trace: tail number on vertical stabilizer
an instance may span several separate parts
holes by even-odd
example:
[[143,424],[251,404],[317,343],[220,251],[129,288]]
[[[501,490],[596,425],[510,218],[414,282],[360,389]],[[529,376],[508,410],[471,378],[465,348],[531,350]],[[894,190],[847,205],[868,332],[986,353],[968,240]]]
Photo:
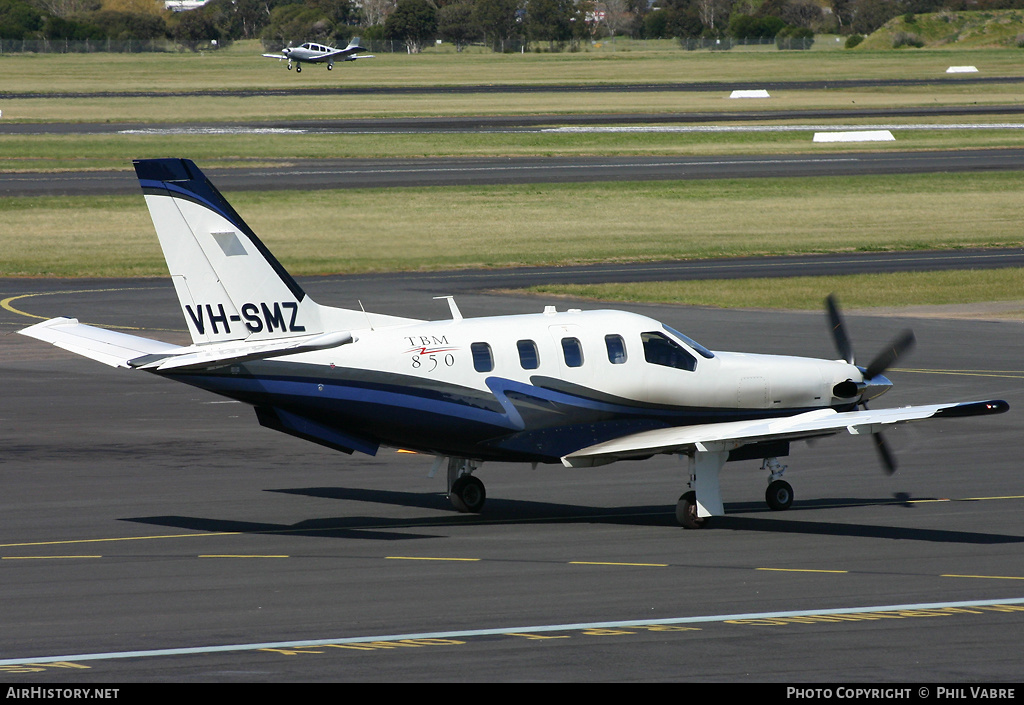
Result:
[[200,334],[205,334],[207,324],[213,334],[231,334],[231,323],[242,323],[244,318],[244,325],[250,333],[271,332],[279,331],[301,333],[306,331],[305,326],[297,323],[298,303],[290,302],[274,302],[271,306],[266,303],[246,303],[241,306],[241,314],[227,314],[223,304],[201,304],[194,307],[188,304],[184,307],[192,323]]

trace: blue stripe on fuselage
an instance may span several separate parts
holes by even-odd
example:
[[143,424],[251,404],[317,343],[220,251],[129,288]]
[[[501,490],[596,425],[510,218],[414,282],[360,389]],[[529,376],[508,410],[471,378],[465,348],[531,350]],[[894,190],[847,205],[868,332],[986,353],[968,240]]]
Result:
[[[471,457],[506,457],[512,451],[524,459],[555,460],[582,447],[650,429],[779,416],[778,410],[703,409],[684,407],[650,409],[570,394],[498,377],[486,379],[493,394],[453,385],[425,387],[415,385],[415,378],[400,377],[406,384],[356,379],[330,379],[309,374],[252,375],[244,364],[237,374],[172,374],[168,377],[257,406],[273,406],[298,414],[338,430],[373,439],[385,445]],[[258,365],[285,369],[289,364],[263,362]],[[331,374],[359,374],[365,371],[336,369]],[[786,409],[785,416],[810,409]]]

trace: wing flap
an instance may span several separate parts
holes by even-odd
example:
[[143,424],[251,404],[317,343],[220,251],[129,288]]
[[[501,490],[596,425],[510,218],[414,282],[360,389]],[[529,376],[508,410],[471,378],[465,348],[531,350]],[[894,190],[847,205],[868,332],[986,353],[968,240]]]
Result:
[[802,440],[844,432],[858,435],[875,433],[885,426],[933,418],[987,415],[1005,412],[1009,407],[1004,400],[940,404],[873,410],[838,412],[833,409],[820,409],[788,417],[728,422],[658,429],[632,434],[581,449],[562,457],[562,463],[568,467],[587,467],[660,453],[676,454],[712,450],[730,450],[750,443],[773,440]]
[[62,317],[45,321],[19,331],[22,334],[51,344],[55,346],[114,367],[129,367],[128,361],[143,355],[165,354],[169,351],[180,349],[176,345],[79,323],[77,319]]

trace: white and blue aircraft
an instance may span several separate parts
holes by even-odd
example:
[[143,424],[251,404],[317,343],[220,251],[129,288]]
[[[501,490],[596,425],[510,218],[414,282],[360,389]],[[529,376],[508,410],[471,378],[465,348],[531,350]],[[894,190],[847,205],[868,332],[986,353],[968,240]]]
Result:
[[485,487],[473,473],[486,461],[555,462],[577,469],[662,454],[678,454],[689,466],[689,486],[677,503],[677,518],[687,529],[705,526],[708,517],[725,514],[718,477],[727,460],[762,459],[769,478],[765,499],[774,510],[790,507],[793,489],[782,477],[790,443],[839,433],[872,434],[890,472],[895,465],[878,432],[886,426],[919,420],[996,414],[1008,410],[1006,401],[992,400],[868,410],[865,404],[893,386],[883,373],[914,341],[906,332],[866,367],[856,365],[839,310],[830,297],[828,310],[841,360],[832,360],[714,351],[651,318],[620,310],[556,311],[553,306],[534,314],[464,318],[450,297],[450,319],[427,321],[319,305],[309,297],[192,161],[181,159],[136,160],[135,167],[193,343],[182,347],[56,317],[19,332],[109,365],[152,373],[250,404],[261,425],[341,451],[375,454],[381,445],[435,455],[432,473],[447,465],[449,497],[459,511],[481,512],[485,499]]
[[333,66],[336,61],[354,61],[358,59],[374,58],[374,55],[357,55],[361,51],[367,50],[359,45],[360,39],[355,36],[344,49],[340,49],[312,42],[307,42],[297,47],[286,47],[278,54],[263,54],[264,57],[288,61],[287,68],[291,70],[294,62],[297,73],[302,71],[302,63],[327,63],[327,70],[333,70]]

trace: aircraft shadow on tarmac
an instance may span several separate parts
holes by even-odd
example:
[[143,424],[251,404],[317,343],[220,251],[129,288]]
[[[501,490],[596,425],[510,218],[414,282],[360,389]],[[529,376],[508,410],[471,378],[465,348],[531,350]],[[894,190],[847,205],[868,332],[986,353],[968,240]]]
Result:
[[[455,513],[444,493],[424,493],[332,487],[315,488],[276,489],[267,491],[329,499],[384,504],[446,512],[445,516],[427,516],[412,518],[353,516],[310,519],[290,525],[181,516],[127,517],[124,521],[209,532],[300,535],[336,538],[381,540],[405,540],[421,538],[443,538],[444,534],[421,531],[477,523],[586,523],[643,526],[675,526],[674,508],[658,505],[619,507],[614,508],[489,498],[484,515]],[[794,512],[825,508],[887,505],[912,508],[909,496],[900,493],[895,499],[821,499],[795,502],[784,516],[756,503],[735,503],[726,505],[729,515],[714,517],[707,531],[721,530],[839,536],[985,545],[1024,542],[1024,536],[953,530],[942,530],[850,523],[803,521],[789,518]],[[772,518],[749,516],[761,512],[771,514]]]

